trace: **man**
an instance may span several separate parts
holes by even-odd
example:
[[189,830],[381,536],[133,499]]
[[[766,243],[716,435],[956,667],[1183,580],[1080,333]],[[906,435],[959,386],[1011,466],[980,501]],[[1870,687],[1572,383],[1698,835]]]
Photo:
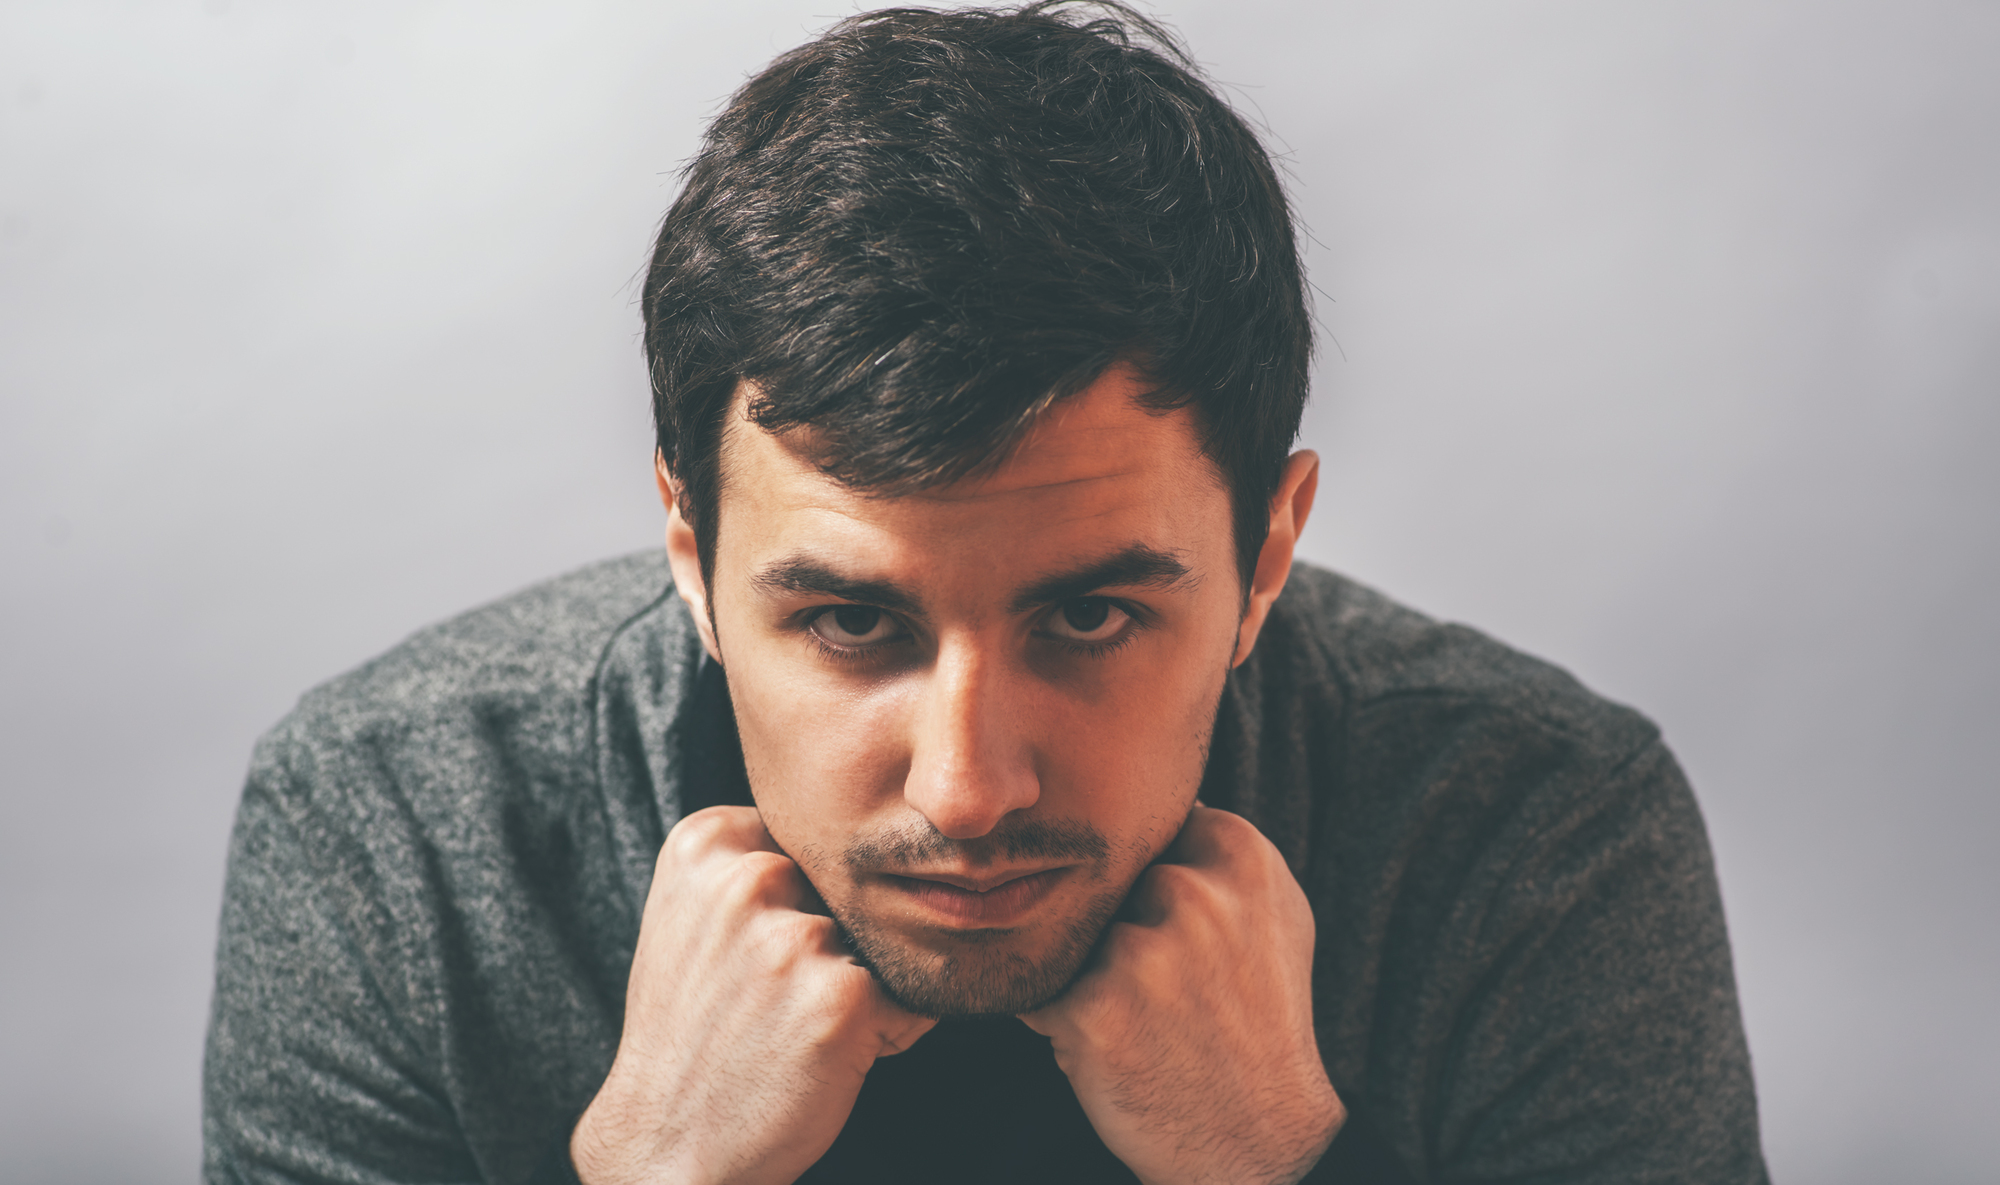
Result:
[[668,552],[594,567],[435,628],[312,695],[259,746],[234,836],[207,1067],[207,1169],[210,1181],[1665,1181],[1760,1182],[1754,1101],[1709,852],[1692,798],[1652,727],[1545,666],[1291,560],[1315,493],[1317,458],[1290,450],[1304,397],[1311,335],[1285,200],[1257,140],[1141,17],[1038,5],[1010,12],[888,12],[851,19],[754,77],[716,121],[660,234],[644,296]]

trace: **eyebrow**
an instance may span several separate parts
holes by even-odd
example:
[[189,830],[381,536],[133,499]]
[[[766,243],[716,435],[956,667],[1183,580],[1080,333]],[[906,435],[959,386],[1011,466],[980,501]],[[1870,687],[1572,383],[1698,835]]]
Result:
[[[1169,589],[1196,580],[1191,569],[1172,553],[1142,544],[1132,544],[1106,557],[1040,579],[1020,590],[1010,602],[1009,611],[1017,614],[1062,601],[1087,596],[1105,587]],[[752,583],[765,592],[780,595],[822,595],[875,606],[919,620],[928,618],[914,595],[892,582],[854,578],[809,555],[793,555],[771,563],[754,576]]]
[[888,581],[857,579],[845,575],[823,562],[806,555],[794,555],[774,562],[758,572],[751,582],[762,591],[778,595],[822,595],[871,605],[921,620],[926,617],[914,596]]
[[1169,589],[1189,581],[1193,574],[1186,564],[1173,554],[1142,544],[1132,544],[1111,555],[1068,571],[1044,577],[1017,593],[1010,605],[1011,612],[1020,613],[1046,605],[1089,595],[1104,587],[1131,587]]

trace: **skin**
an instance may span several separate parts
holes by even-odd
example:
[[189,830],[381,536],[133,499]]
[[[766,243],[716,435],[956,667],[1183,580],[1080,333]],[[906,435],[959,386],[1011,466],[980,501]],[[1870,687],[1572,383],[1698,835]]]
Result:
[[842,487],[810,464],[803,439],[769,435],[735,411],[726,430],[712,619],[691,529],[675,507],[671,474],[660,470],[673,574],[712,655],[725,664],[757,808],[710,808],[680,822],[661,852],[634,962],[619,1057],[571,1143],[584,1182],[793,1181],[832,1144],[874,1060],[909,1048],[942,1013],[1011,1012],[1045,1036],[1104,1142],[1146,1182],[1293,1181],[1317,1160],[1345,1118],[1314,1042],[1310,997],[1313,915],[1280,855],[1246,820],[1194,803],[1224,676],[1247,656],[1283,583],[1315,490],[1318,458],[1306,451],[1289,458],[1247,597],[1238,579],[1227,488],[1198,445],[1192,413],[1144,410],[1140,374],[1122,364],[1045,414],[997,470],[944,488],[890,498]]

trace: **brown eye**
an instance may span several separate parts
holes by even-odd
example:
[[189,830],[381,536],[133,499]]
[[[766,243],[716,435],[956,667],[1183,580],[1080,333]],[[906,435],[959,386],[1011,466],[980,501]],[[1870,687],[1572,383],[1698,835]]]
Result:
[[1100,598],[1085,598],[1070,602],[1063,606],[1062,613],[1066,624],[1077,633],[1088,633],[1101,628],[1109,617],[1110,607],[1108,602]]
[[838,605],[822,610],[811,619],[810,628],[823,642],[838,648],[861,648],[892,640],[901,632],[894,617],[878,608],[860,605]]
[[1083,597],[1064,602],[1049,618],[1046,628],[1057,637],[1074,642],[1102,642],[1116,636],[1129,620],[1129,616],[1109,599],[1101,597]]
[[873,631],[879,623],[882,614],[879,609],[861,606],[844,606],[834,610],[832,614],[836,626],[842,631],[850,635],[863,636]]

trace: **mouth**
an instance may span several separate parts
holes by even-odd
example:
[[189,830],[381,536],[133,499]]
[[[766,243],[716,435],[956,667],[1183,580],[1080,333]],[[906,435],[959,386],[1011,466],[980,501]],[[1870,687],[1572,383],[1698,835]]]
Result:
[[978,879],[943,873],[922,874],[882,874],[881,880],[934,923],[965,928],[1002,928],[1022,922],[1031,911],[1072,869],[1060,867],[1006,877]]

